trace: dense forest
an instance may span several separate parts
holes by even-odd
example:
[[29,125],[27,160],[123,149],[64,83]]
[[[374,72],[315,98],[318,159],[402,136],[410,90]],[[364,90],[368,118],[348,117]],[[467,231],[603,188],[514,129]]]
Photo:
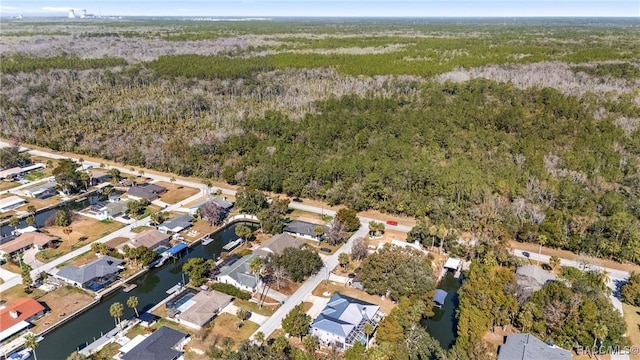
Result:
[[[129,164],[321,200],[359,210],[372,209],[422,218],[429,223],[486,238],[537,242],[544,235],[546,245],[623,261],[640,262],[639,201],[640,166],[640,109],[637,89],[640,84],[637,41],[640,33],[621,24],[533,24],[529,25],[369,23],[319,25],[312,23],[182,25],[176,22],[162,26],[134,22],[91,24],[61,27],[57,23],[36,24],[14,22],[7,27],[13,35],[4,39],[0,97],[1,135],[59,150],[67,150]],[[113,44],[112,53],[106,55],[103,45]],[[43,37],[57,46],[43,47]]]

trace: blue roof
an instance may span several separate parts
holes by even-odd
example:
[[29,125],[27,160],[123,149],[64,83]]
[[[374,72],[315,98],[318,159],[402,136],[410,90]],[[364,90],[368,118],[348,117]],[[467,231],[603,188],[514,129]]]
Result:
[[142,314],[140,314],[139,319],[142,321],[151,322],[157,320],[158,318],[156,315],[146,312]]
[[188,246],[186,243],[182,242],[177,244],[171,248],[167,250],[167,253],[170,255],[175,255],[177,254],[188,247]]
[[436,289],[436,292],[433,299],[437,304],[442,305],[445,303],[446,298],[448,294],[445,290],[440,289]]
[[329,301],[327,305],[311,325],[312,328],[315,328],[344,337],[347,337],[350,332],[354,330],[363,320],[369,320],[373,318],[378,311],[380,306],[337,293],[335,293]]

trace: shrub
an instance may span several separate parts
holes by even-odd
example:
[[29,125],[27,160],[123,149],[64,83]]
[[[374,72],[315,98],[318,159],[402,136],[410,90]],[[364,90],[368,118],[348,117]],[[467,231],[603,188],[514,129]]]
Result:
[[211,286],[211,290],[216,290],[242,300],[249,300],[252,295],[247,292],[243,291],[234,286],[230,284],[220,283],[216,283]]

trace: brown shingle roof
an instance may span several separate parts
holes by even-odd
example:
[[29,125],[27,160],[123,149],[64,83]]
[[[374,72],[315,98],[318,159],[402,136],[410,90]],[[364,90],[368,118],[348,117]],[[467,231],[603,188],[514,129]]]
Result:
[[152,248],[161,243],[169,239],[169,235],[163,233],[155,229],[151,229],[140,233],[132,239],[131,244],[132,247],[136,247],[143,246],[150,248]]
[[58,239],[57,237],[53,237],[39,232],[28,232],[19,236],[15,239],[11,241],[0,246],[0,251],[10,254],[18,250],[28,246],[35,245],[42,247],[50,242]]
[[285,249],[290,247],[301,248],[305,243],[286,233],[285,233],[275,235],[265,242],[260,248],[254,252],[260,256],[267,256],[271,254],[276,255],[280,255]]

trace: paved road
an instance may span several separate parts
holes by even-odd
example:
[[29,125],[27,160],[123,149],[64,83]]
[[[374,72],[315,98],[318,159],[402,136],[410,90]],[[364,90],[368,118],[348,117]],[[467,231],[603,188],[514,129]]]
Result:
[[[75,250],[32,270],[31,273],[32,278],[36,278],[43,271],[47,272],[53,269],[60,264],[70,260],[90,250],[92,244],[88,244]],[[129,235],[130,230],[134,227],[143,226],[148,224],[151,217],[147,217],[132,224],[115,231],[106,236],[99,239],[93,242],[100,242],[104,243],[117,237]],[[0,285],[0,292],[4,291],[21,283],[21,277],[17,275]],[[189,202],[194,201],[201,197],[201,194],[196,194],[182,202]],[[180,203],[168,207],[165,211],[172,211],[180,208]]]
[[[268,337],[280,324],[281,320],[294,306],[303,301],[305,296],[309,294],[327,275],[338,264],[337,257],[340,252],[349,252],[354,238],[366,235],[368,223],[375,219],[360,217],[363,226],[333,255],[325,260],[325,266],[318,275],[312,277],[303,284],[298,291],[285,302],[269,321],[262,325],[258,330],[263,332]],[[630,276],[628,272],[610,268],[596,266],[591,268],[605,270],[610,278],[610,287],[615,288],[617,283],[624,280]],[[298,202],[291,202],[289,208],[321,214],[335,216],[335,211]],[[176,178],[175,184],[201,189],[203,194],[198,194],[182,202],[186,203],[194,200],[204,195],[205,186],[199,183]],[[68,157],[52,153],[36,150],[29,150],[34,155],[59,159]],[[156,180],[169,182],[171,177],[146,172],[144,176]],[[578,262],[572,259],[561,259],[561,265],[581,268]],[[514,249],[514,255],[537,260],[538,254],[529,253],[529,257],[523,255],[524,250]],[[402,232],[409,232],[412,227],[401,225],[388,227]],[[138,174],[135,172],[131,172],[129,168],[118,166],[111,166],[124,174]],[[92,166],[99,169],[99,163],[84,160],[83,167]],[[235,190],[220,188],[222,194],[235,195]],[[541,261],[548,261],[548,256],[543,255],[539,257]],[[173,210],[181,206],[177,204],[167,210]],[[0,286],[0,291],[7,288],[5,283]],[[614,297],[614,303],[619,300]],[[213,186],[211,190],[217,190]],[[123,231],[128,228],[118,230]],[[148,218],[143,220],[148,221]]]

